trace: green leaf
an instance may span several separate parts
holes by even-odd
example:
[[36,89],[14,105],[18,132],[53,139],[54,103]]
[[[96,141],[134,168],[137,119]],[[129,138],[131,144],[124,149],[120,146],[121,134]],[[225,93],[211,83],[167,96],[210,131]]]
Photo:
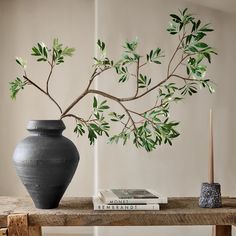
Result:
[[211,57],[210,53],[203,53],[203,54],[207,59],[210,64],[211,62]]
[[153,60],[152,62],[156,64],[161,64],[161,62],[157,60]]
[[204,32],[210,32],[215,30],[211,28],[209,28],[210,24],[208,24],[204,25],[201,29],[200,27],[199,31]]
[[176,20],[176,22],[180,22],[181,20],[182,19],[178,16],[174,14],[170,14],[170,16]]
[[185,8],[182,13],[183,17],[184,16],[188,9],[189,8]]
[[147,88],[151,83],[151,78],[149,78],[145,75],[141,74],[140,75],[138,79],[138,87],[141,88]]
[[71,56],[69,57],[73,56],[74,51],[75,53],[75,48],[73,48],[65,47],[62,52],[62,55],[65,56]]
[[77,133],[77,136],[81,136],[85,133],[84,124],[77,121],[76,127],[74,128],[74,132]]
[[157,64],[161,64],[160,60],[159,59],[159,58],[164,57],[160,48],[156,48],[155,50],[151,50],[149,54],[147,56],[147,61],[149,61]]
[[105,106],[100,106],[99,109],[106,110],[104,109],[108,109],[111,108],[107,105],[103,105]]
[[27,83],[19,78],[18,76],[14,81],[12,81],[9,83],[10,87],[10,95],[12,99],[16,99],[16,96],[21,89],[22,91]]
[[42,62],[48,61],[44,58],[40,58],[36,60],[39,62],[44,61]]
[[195,47],[191,46],[187,49],[190,51],[196,53],[194,52],[198,52],[198,51]]
[[198,29],[201,23],[201,20],[198,20],[196,24],[196,29]]
[[26,69],[27,62],[21,58],[20,57],[16,57],[16,61],[18,65],[19,64],[23,69]]
[[105,50],[105,43],[103,42],[99,39],[98,38],[97,44],[102,52]]
[[47,61],[48,57],[48,54],[50,50],[49,51],[47,47],[43,42],[41,43],[37,43],[37,46],[34,46],[32,49],[32,51],[31,55],[33,56],[40,57],[36,60],[39,62],[44,61],[44,62]]
[[88,126],[88,137],[90,141],[90,145],[94,144],[96,139],[97,139],[97,136],[93,129],[92,130],[91,126]]
[[48,58],[48,52],[46,47],[43,48],[43,53],[45,58]]
[[58,38],[54,38],[53,43],[53,61],[54,61],[56,65],[58,65],[62,63],[64,63],[64,57],[69,56],[69,57],[73,56],[74,52],[75,52],[75,48],[71,48],[67,46],[65,47],[63,47],[63,44],[59,42]]
[[33,47],[32,49],[33,53],[32,51],[31,55],[36,56],[40,56],[41,54],[37,48],[38,47]]
[[98,104],[96,97],[94,95],[93,104],[93,108],[97,108],[97,104]]
[[129,78],[127,74],[123,74],[119,79],[119,82],[126,82],[128,79]]
[[39,51],[42,56],[43,53],[43,48],[41,44],[39,43],[37,43]]
[[105,110],[111,108],[106,104],[107,102],[107,100],[102,101],[100,104],[98,104],[96,108],[98,112],[103,112]]
[[199,41],[200,40],[204,37],[206,36],[206,34],[202,32],[198,32],[196,36],[195,37],[195,41]]
[[201,48],[205,48],[209,46],[205,43],[201,42],[197,43],[196,42],[195,47]]
[[63,45],[60,43],[59,44],[59,39],[58,38],[54,38],[53,41],[53,48],[56,52],[57,51],[61,50]]
[[123,47],[129,51],[127,52],[134,52],[136,49],[138,45],[138,38],[137,37],[132,41],[126,41],[124,46]]

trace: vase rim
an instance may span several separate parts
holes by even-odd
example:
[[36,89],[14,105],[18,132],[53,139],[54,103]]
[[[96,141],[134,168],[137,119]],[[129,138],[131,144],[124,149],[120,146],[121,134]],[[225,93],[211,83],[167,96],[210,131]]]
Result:
[[27,129],[28,131],[41,130],[58,130],[62,131],[66,128],[64,122],[61,120],[30,120],[29,122],[28,120]]

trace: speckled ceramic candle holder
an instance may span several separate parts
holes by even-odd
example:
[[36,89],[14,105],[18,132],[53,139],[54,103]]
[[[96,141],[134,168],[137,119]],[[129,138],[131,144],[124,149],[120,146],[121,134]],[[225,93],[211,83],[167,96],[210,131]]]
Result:
[[218,208],[222,206],[221,193],[221,187],[219,183],[211,183],[213,184],[207,183],[202,183],[201,190],[201,192],[199,200],[199,206],[202,208]]

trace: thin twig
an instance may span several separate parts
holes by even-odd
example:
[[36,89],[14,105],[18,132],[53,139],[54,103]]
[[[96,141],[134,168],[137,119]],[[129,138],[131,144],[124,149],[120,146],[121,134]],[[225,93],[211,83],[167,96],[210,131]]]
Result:
[[111,67],[105,67],[98,72],[97,71],[97,67],[95,70],[90,79],[91,80],[93,80],[98,76],[105,71],[109,69],[111,69]]
[[92,75],[86,88],[83,93],[74,100],[62,113],[61,116],[62,117],[70,111],[81,99],[87,95],[91,85],[94,79],[103,72],[109,69],[111,69],[111,67],[105,67],[105,68],[98,72],[97,71],[97,67],[94,71]]
[[34,86],[38,89],[43,93],[46,95],[47,95],[46,91],[45,91],[39,86],[31,80],[25,75],[23,75],[23,78],[27,80],[30,84]]
[[172,56],[168,64],[167,73],[167,78],[170,74],[170,70],[171,64],[175,56],[180,48],[180,46],[184,38],[184,34],[185,36],[184,32],[182,37],[183,38],[181,38],[179,43]]
[[123,129],[122,130],[122,134],[125,130],[126,129],[130,129],[130,127],[128,127],[129,121],[130,121],[130,117],[129,116],[126,122],[126,123],[123,124],[122,122],[123,126],[124,125]]
[[49,98],[53,101],[60,111],[61,114],[62,112],[62,110],[60,106],[53,97],[49,94],[47,94]]
[[51,101],[57,106],[61,113],[62,113],[62,110],[60,106],[55,100],[55,99],[52,98],[50,94],[49,94],[38,85],[28,78],[27,76],[23,75],[23,78],[27,80],[28,82],[39,90],[50,98]]
[[62,115],[61,119],[67,117],[71,117],[75,118],[75,119],[80,121],[84,123],[86,123],[86,121],[84,119],[73,114],[67,114],[63,116]]
[[[140,114],[144,114],[151,111],[164,105],[164,104],[166,104],[161,101],[162,102],[158,105],[157,106],[158,99],[155,103],[155,105],[149,109],[148,109]],[[166,101],[166,103],[167,103],[167,102]]]
[[46,91],[48,95],[49,93],[49,81],[51,77],[53,70],[54,65],[53,62],[54,49],[53,47],[52,56],[51,62],[48,61],[48,62],[50,66],[50,71],[47,79],[46,86]]
[[[96,77],[105,71],[109,69],[111,69],[111,67],[106,67],[103,69],[100,70],[102,71],[97,72],[97,67],[95,70],[90,79],[87,87],[82,94],[73,101],[62,113],[62,117],[70,111],[79,101],[89,93],[93,93],[98,94],[113,100],[119,103],[124,102],[133,101],[138,99],[144,96],[154,90],[158,87],[160,86],[168,80],[182,62],[183,62],[185,58],[182,59],[175,68],[172,73],[172,74],[169,74],[170,66],[170,65],[174,58],[178,50],[181,43],[185,36],[183,34],[182,38],[179,43],[173,55],[170,60],[168,67],[168,70],[167,77],[161,81],[151,88],[139,95],[138,94],[138,85],[139,69],[143,66],[147,64],[147,62],[143,63],[144,64],[139,65],[139,60],[138,58],[137,65],[137,72],[136,76],[137,80],[137,86],[136,90],[135,95],[131,97],[123,98],[116,97],[102,91],[98,90],[90,90],[90,87],[92,83],[95,78]],[[123,103],[122,106],[124,106]],[[186,57],[187,58],[188,54]]]
[[148,63],[146,62],[142,64],[138,67],[140,68],[146,65]]
[[184,63],[182,62],[190,56],[188,53],[187,55],[186,55],[183,57],[182,58],[180,61],[173,70],[171,74],[174,74],[177,69],[181,64],[182,63]]
[[185,77],[175,74],[173,74],[172,77],[176,77],[181,79],[185,81],[193,81],[202,82],[205,80],[199,79],[191,79],[189,75],[189,77]]
[[49,73],[46,84],[46,91],[49,95],[49,81],[52,74],[53,69],[53,65],[51,65],[50,73]]
[[129,112],[137,115],[143,118],[145,119],[143,120],[146,120],[153,124],[154,125],[156,125],[156,123],[155,123],[151,120],[149,118],[145,117],[144,116],[142,113],[140,113],[130,110],[128,110]]
[[136,128],[135,123],[131,115],[128,110],[117,97],[114,96],[99,90],[91,89],[87,91],[87,94],[91,93],[93,94],[97,94],[112,100],[118,103],[125,111],[130,118],[130,119],[132,123],[136,130]]
[[[177,54],[178,50],[180,50],[181,43],[182,43],[185,37],[185,33],[183,33],[182,38],[181,36],[180,41],[171,58],[168,64],[167,73],[167,77],[162,80],[152,87],[146,91],[138,95],[139,89],[138,85],[139,73],[140,68],[146,65],[148,63],[146,62],[140,65],[140,61],[139,59],[137,60],[136,75],[133,76],[135,76],[137,81],[136,91],[134,95],[130,97],[116,97],[108,93],[104,92],[100,90],[92,89],[90,88],[93,81],[96,77],[105,71],[112,68],[113,67],[104,67],[103,69],[99,68],[101,70],[98,72],[98,68],[95,69],[84,92],[71,103],[62,113],[61,118],[66,117],[69,111],[82,99],[87,95],[90,94],[97,94],[107,98],[116,102],[123,108],[126,113],[127,113],[128,117],[127,123],[122,124],[124,125],[123,131],[127,128],[130,120],[132,124],[131,127],[133,126],[135,131],[136,127],[136,124],[131,114],[131,113],[136,114],[154,124],[151,120],[145,117],[144,118],[144,113],[140,113],[133,111],[130,110],[122,103],[136,100],[148,94],[152,91],[159,87],[172,77],[175,77],[186,80],[190,80],[189,78],[185,78],[179,75],[173,73],[175,73],[175,72],[178,68],[190,54],[185,55],[185,57],[183,54],[179,62],[174,68],[172,72],[170,72],[172,62]],[[162,101],[161,104],[157,105],[157,101],[156,100],[155,106],[147,110],[146,112],[148,112],[154,109],[163,105]],[[91,116],[90,116],[87,122],[89,122]]]
[[140,98],[144,96],[150,92],[154,90],[161,85],[167,81],[171,76],[166,77],[164,80],[163,80],[158,83],[154,86],[143,93],[135,97],[134,96],[125,98],[119,98],[118,97],[119,101],[124,102],[133,101]]

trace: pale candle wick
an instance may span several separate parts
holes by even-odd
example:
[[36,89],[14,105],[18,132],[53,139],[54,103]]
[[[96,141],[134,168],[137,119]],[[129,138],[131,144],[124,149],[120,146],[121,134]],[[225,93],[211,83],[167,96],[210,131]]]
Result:
[[210,148],[209,153],[209,167],[208,174],[209,182],[210,184],[214,183],[214,158],[213,141],[213,118],[212,109],[210,109],[210,135],[209,150]]

